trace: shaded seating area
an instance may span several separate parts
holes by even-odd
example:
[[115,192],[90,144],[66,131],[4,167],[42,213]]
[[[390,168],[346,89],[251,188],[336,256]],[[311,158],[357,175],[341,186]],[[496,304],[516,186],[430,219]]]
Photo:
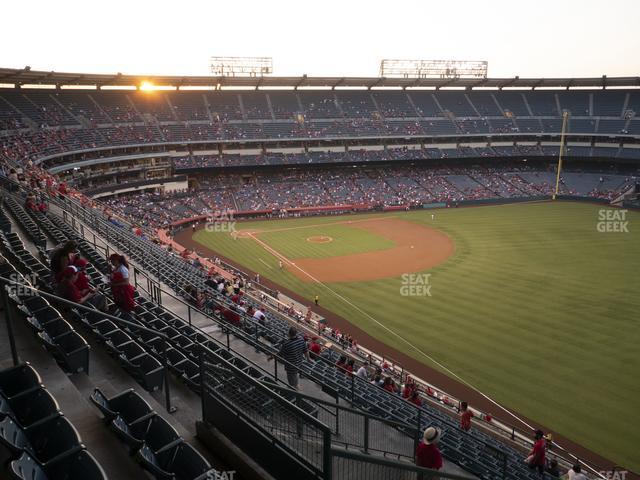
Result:
[[75,427],[62,413],[55,399],[42,383],[40,376],[32,366],[27,363],[0,371],[0,448],[3,458],[9,458],[8,471],[12,479],[37,480],[95,480],[106,479],[103,469],[91,454],[87,452]]
[[206,477],[207,472],[213,472],[212,467],[201,454],[182,438],[182,436],[137,393],[132,388],[109,398],[97,387],[90,397],[91,402],[103,413],[105,423],[124,445],[145,470],[157,479],[166,480],[172,479],[193,480]]

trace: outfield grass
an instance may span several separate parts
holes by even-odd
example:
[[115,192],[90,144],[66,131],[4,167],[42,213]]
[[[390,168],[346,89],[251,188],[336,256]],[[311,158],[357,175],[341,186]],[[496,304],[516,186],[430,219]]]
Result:
[[[323,285],[301,282],[294,274],[277,269],[277,260],[252,239],[233,239],[227,234],[198,231],[195,240],[311,300],[318,293],[321,304],[389,344],[436,368],[427,358],[349,304],[334,295],[333,290],[494,399],[631,470],[640,471],[638,412],[640,408],[640,293],[640,213],[628,212],[630,233],[599,233],[596,229],[599,206],[565,202],[438,210],[433,222],[430,210],[390,214],[400,218],[443,230],[456,242],[456,253],[447,261],[431,270],[432,297],[401,297],[401,278]],[[340,216],[238,224],[239,229],[268,230],[337,222]],[[291,245],[300,244],[300,234],[325,235],[334,227],[291,230]],[[295,247],[287,245],[282,232],[277,232],[277,250],[295,254]],[[349,241],[364,250],[376,239],[362,239]],[[326,248],[308,256],[327,254]],[[268,233],[259,237],[271,244]],[[332,244],[317,245],[331,248]]]

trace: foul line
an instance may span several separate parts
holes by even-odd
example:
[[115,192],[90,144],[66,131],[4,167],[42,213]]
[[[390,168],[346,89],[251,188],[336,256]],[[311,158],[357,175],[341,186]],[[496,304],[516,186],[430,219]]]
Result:
[[272,269],[272,267],[266,262],[260,258],[258,260],[260,261],[266,266],[270,269]]
[[313,281],[317,283],[333,294],[344,302],[399,339],[414,350],[442,369],[456,379],[479,394],[488,401],[524,425],[533,430],[533,427],[493,399],[479,390],[474,386],[425,352],[413,344],[405,338],[376,319],[346,298],[325,284],[278,252],[253,234],[249,232],[248,236],[254,240],[266,250],[284,263],[292,266],[308,277]]

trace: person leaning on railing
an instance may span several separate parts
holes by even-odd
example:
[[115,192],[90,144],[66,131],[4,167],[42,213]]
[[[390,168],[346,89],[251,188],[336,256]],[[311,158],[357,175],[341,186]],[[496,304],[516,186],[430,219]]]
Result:
[[[282,344],[277,355],[285,360],[285,369],[287,376],[287,380],[290,386],[297,390],[299,389],[299,368],[305,356],[309,362],[309,353],[306,342],[302,336],[298,334],[297,330],[291,326],[288,333],[288,338]],[[267,358],[270,360],[274,357],[271,356]]]

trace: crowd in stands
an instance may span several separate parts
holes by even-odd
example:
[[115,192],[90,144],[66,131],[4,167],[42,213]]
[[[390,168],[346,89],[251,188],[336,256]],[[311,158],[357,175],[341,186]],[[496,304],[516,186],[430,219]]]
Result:
[[[328,163],[373,162],[400,160],[427,160],[455,158],[461,158],[522,157],[528,157],[557,156],[559,147],[542,147],[538,145],[512,145],[497,147],[478,147],[460,146],[456,148],[389,148],[385,150],[367,150],[351,149],[347,151],[312,151],[304,153],[279,153],[253,154],[193,155],[177,157],[172,160],[176,170],[200,168],[239,166],[313,164]],[[625,149],[615,148],[593,149],[589,147],[578,149],[569,148],[566,155],[570,157],[586,158],[600,156],[616,157],[624,155]]]
[[[201,179],[198,188],[182,191],[127,194],[105,200],[105,204],[118,211],[130,221],[153,227],[165,226],[178,220],[213,214],[217,211],[276,213],[302,208],[326,206],[411,207],[429,203],[445,203],[452,204],[468,200],[527,197],[551,194],[555,183],[554,171],[538,171],[521,165],[502,168],[476,166],[472,167],[455,167],[425,168],[406,166],[385,169],[372,167],[352,169],[295,170],[281,173],[225,174]],[[561,194],[580,195],[610,200],[633,184],[635,178],[630,176],[587,174],[566,171],[561,178]]]
[[272,92],[248,93],[157,92],[152,95],[137,92],[61,91],[56,92],[2,89],[0,94],[0,157],[15,162],[69,151],[117,145],[214,140],[269,138],[316,138],[354,136],[416,136],[539,133],[560,133],[562,110],[570,110],[575,118],[569,124],[569,133],[636,134],[640,132],[640,123],[632,113],[640,108],[640,96],[634,91],[620,93],[594,92],[588,94],[550,93],[551,97],[535,92],[354,92]]

